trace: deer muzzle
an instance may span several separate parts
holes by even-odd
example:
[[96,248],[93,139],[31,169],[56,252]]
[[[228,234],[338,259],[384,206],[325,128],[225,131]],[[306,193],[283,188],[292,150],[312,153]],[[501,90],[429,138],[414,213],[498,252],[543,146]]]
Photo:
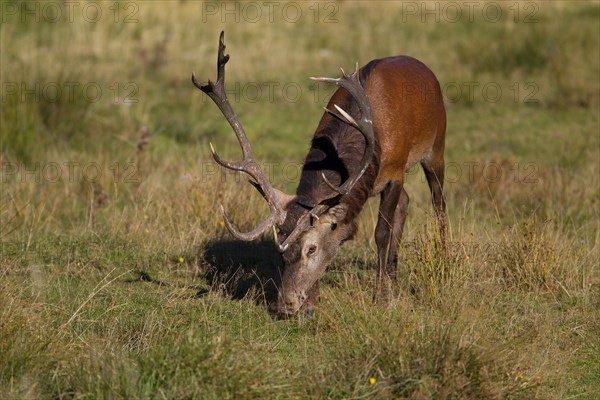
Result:
[[283,316],[288,316],[296,313],[300,309],[307,299],[307,295],[304,291],[288,290],[280,290],[278,295],[277,306],[277,313]]

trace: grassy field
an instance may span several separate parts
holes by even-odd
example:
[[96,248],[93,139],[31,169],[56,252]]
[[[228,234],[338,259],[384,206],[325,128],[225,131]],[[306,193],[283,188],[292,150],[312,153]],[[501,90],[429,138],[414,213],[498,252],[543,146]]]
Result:
[[[0,399],[192,398],[215,399],[233,398],[596,399],[600,390],[600,112],[600,2],[320,2],[229,3],[174,0],[105,2],[1,1],[0,278]],[[213,103],[189,82],[192,70],[202,79],[214,78],[218,33],[224,28],[230,60],[227,67],[228,94],[249,135],[258,159],[266,162],[275,185],[293,192],[310,139],[333,88],[314,85],[309,76],[337,76],[340,69],[388,55],[409,54],[422,60],[436,73],[444,91],[448,113],[446,190],[451,236],[449,256],[439,257],[427,187],[422,171],[410,171],[407,187],[411,200],[399,265],[398,293],[386,304],[372,304],[376,259],[373,235],[378,199],[371,199],[362,213],[357,238],[347,243],[323,277],[321,302],[314,317],[280,321],[269,315],[279,261],[269,236],[256,243],[234,242],[224,229],[217,203],[223,203],[238,227],[249,228],[266,214],[266,207],[242,177],[221,172],[210,159],[209,140],[225,158],[240,157],[235,137]]]

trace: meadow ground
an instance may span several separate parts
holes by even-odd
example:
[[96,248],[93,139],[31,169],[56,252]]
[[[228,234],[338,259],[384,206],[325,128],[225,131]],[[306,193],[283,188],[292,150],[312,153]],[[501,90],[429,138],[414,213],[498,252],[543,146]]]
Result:
[[[1,1],[1,38],[0,351],[0,399],[186,398],[350,398],[595,399],[600,391],[599,177],[600,173],[600,2],[558,2],[269,2],[224,3],[181,1],[60,2]],[[268,312],[279,261],[268,236],[256,243],[237,243],[225,232],[217,205],[222,202],[239,227],[248,228],[266,215],[265,205],[240,176],[222,173],[210,159],[209,140],[225,158],[240,157],[235,138],[214,104],[190,84],[192,70],[202,79],[214,78],[217,37],[223,28],[231,59],[227,67],[228,94],[253,143],[257,158],[266,162],[275,185],[293,192],[304,154],[332,88],[314,85],[308,76],[337,76],[340,69],[391,54],[409,54],[424,61],[439,77],[448,112],[446,190],[451,232],[448,257],[440,257],[425,178],[418,170],[410,171],[407,186],[411,201],[398,270],[397,294],[386,304],[372,305],[376,259],[373,235],[378,199],[370,200],[362,214],[357,239],[345,245],[324,276],[321,301],[314,317],[277,321]]]

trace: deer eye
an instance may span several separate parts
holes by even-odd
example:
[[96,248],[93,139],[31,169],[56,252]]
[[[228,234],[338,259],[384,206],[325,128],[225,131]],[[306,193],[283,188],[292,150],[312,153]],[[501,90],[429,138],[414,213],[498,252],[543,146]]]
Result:
[[306,252],[307,256],[311,256],[312,255],[316,252],[317,248],[317,246],[315,245],[310,245]]
[[337,223],[333,223],[332,225],[331,223],[331,230],[333,231],[337,229]]

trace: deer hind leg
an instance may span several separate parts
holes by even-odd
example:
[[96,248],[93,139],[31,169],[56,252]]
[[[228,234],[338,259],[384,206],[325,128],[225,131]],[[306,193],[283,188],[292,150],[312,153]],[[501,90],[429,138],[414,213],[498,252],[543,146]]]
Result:
[[434,161],[425,161],[421,163],[429,186],[432,197],[432,202],[438,224],[442,249],[445,250],[447,245],[447,227],[446,204],[445,196],[443,191],[444,177],[444,162],[442,157],[441,159]]
[[378,250],[378,263],[377,280],[374,298],[376,301],[380,298],[388,295],[390,284],[396,279],[397,257],[399,243],[402,235],[409,199],[407,194],[403,187],[402,182],[391,182],[384,190],[381,195],[381,201],[378,220],[375,233],[375,238]]

